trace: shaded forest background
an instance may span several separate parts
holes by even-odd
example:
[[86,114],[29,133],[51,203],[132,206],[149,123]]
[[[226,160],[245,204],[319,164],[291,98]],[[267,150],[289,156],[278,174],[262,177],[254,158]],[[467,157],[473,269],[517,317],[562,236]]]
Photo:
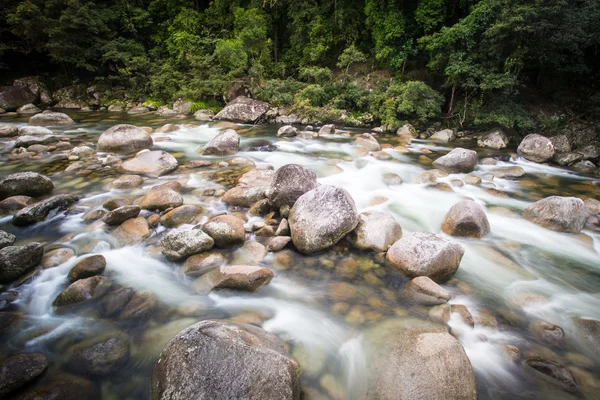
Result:
[[124,99],[164,104],[179,98],[192,100],[200,107],[220,107],[237,88],[248,88],[254,97],[301,114],[327,119],[345,111],[358,124],[378,123],[391,128],[407,120],[423,123],[436,119],[449,126],[501,126],[519,131],[553,129],[572,120],[594,121],[600,110],[600,1],[594,0],[155,0],[4,0],[0,12],[0,74],[7,85],[18,76],[41,75],[53,89],[72,84],[92,84],[105,90],[107,102]]

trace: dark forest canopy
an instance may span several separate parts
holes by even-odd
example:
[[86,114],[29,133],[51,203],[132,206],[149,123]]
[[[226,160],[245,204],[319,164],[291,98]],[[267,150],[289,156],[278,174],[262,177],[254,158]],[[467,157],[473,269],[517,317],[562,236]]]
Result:
[[13,78],[26,73],[44,75],[62,84],[78,80],[122,88],[137,98],[165,102],[178,98],[222,102],[224,93],[237,84],[249,86],[257,97],[309,113],[315,108],[344,109],[358,115],[369,114],[384,124],[395,125],[403,118],[423,121],[435,117],[444,117],[453,124],[500,124],[510,128],[531,129],[534,124],[524,106],[540,100],[575,108],[586,118],[596,114],[600,99],[598,88],[600,73],[600,0],[293,0],[4,0],[0,13],[0,67],[3,75]]

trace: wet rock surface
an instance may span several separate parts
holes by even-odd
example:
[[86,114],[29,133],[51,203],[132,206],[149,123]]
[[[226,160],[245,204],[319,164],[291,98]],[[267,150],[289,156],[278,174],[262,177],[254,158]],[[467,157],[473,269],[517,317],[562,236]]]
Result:
[[461,148],[456,148],[449,152],[448,154],[437,159],[433,163],[434,166],[448,173],[470,172],[474,170],[478,162],[478,156],[475,151]]
[[200,229],[176,229],[178,230],[173,230],[166,234],[161,241],[162,251],[165,256],[173,260],[179,260],[190,256],[199,253],[209,250],[215,245],[215,240]]
[[29,271],[33,268],[38,265],[42,258],[44,252],[43,247],[40,243],[30,243],[23,246],[8,246],[0,249],[0,282],[4,283],[12,281],[18,278]]
[[133,125],[125,124],[120,124],[112,127],[103,132],[99,138],[97,146],[98,151],[118,153],[119,154],[126,154],[152,147],[153,141],[150,135],[142,129]]
[[14,216],[11,223],[16,226],[27,226],[44,220],[52,213],[56,213],[67,209],[79,200],[79,197],[67,194],[60,194],[62,195],[57,195],[28,206],[18,211]]
[[490,232],[490,225],[484,210],[480,205],[471,200],[463,200],[453,206],[446,215],[442,224],[442,231],[451,236],[480,238],[486,235]]
[[7,358],[0,363],[0,395],[3,396],[24,386],[35,379],[43,373],[48,366],[48,360],[45,355],[38,353],[30,353],[28,354],[20,354]]
[[178,162],[174,157],[168,153],[162,150],[141,152],[134,158],[123,162],[119,168],[120,171],[127,174],[136,174],[143,175],[155,178],[169,173],[178,168]]
[[276,171],[274,178],[268,192],[268,197],[272,206],[277,209],[284,205],[293,206],[300,196],[314,189],[318,186],[316,174],[309,169],[299,165],[293,164],[287,164]]
[[536,134],[529,134],[521,142],[517,150],[518,154],[530,161],[537,162],[539,163],[548,161],[554,157],[555,150],[551,140],[543,136]]
[[109,291],[111,284],[110,279],[102,276],[94,276],[92,277],[78,280],[70,285],[58,295],[52,304],[56,307],[70,306],[101,297]]
[[5,199],[12,196],[22,195],[35,197],[50,194],[54,188],[52,181],[48,178],[40,174],[32,172],[22,172],[9,175],[0,180],[0,199]]
[[588,211],[581,199],[573,197],[569,197],[551,196],[530,205],[526,208],[523,214],[524,218],[548,229],[560,232],[579,233],[583,228],[588,217]]
[[253,123],[258,121],[269,109],[269,104],[264,102],[259,101],[240,96],[230,102],[218,113],[214,117],[215,120],[220,120],[247,123]]

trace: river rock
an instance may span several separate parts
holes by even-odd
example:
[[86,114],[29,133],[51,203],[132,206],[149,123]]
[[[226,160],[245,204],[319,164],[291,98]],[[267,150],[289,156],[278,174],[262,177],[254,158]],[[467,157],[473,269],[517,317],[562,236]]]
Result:
[[0,126],[0,137],[4,138],[7,137],[13,137],[18,135],[18,133],[19,129],[15,126],[11,124],[3,124],[1,125]]
[[278,169],[268,192],[268,197],[273,208],[278,209],[282,206],[286,205],[293,206],[299,197],[308,192],[318,187],[317,176],[313,171],[296,164],[287,164]]
[[62,194],[60,195],[56,195],[26,207],[18,211],[13,217],[12,224],[16,226],[24,226],[33,224],[45,220],[51,212],[57,212],[66,210],[73,204],[79,200],[80,197],[66,194]]
[[130,341],[125,335],[117,333],[85,341],[72,347],[69,351],[71,365],[76,371],[98,376],[108,375],[116,371],[128,361],[130,356]]
[[553,157],[553,161],[558,164],[563,166],[567,166],[579,161],[583,159],[583,155],[581,153],[577,152],[573,152],[569,153],[558,153]]
[[589,215],[588,211],[581,199],[573,197],[551,196],[531,204],[526,208],[523,214],[524,218],[536,224],[557,232],[578,233],[583,229]]
[[114,316],[120,313],[124,308],[131,300],[135,293],[134,288],[124,287],[109,293],[103,298],[102,303],[102,315],[106,317]]
[[319,129],[318,134],[318,136],[331,134],[335,134],[336,133],[336,129],[335,125],[331,124],[326,124],[328,125],[324,125]]
[[203,211],[202,207],[194,205],[184,205],[177,207],[163,215],[160,220],[161,224],[166,227],[171,228],[176,227],[180,225],[193,223],[193,222]]
[[243,223],[239,218],[229,215],[221,215],[212,218],[204,224],[203,229],[214,241],[215,246],[222,248],[243,244],[245,240],[245,231]]
[[3,396],[25,385],[34,380],[44,372],[48,366],[48,359],[44,354],[36,353],[29,353],[27,354],[20,354],[4,359],[0,364],[0,396]]
[[243,96],[239,96],[230,102],[218,113],[214,117],[215,120],[221,120],[244,123],[255,123],[265,115],[269,108],[269,104],[268,103],[248,98]]
[[153,293],[141,292],[135,292],[132,298],[125,306],[118,316],[119,320],[140,320],[148,318],[158,307],[158,302],[157,297]]
[[445,129],[434,133],[429,139],[435,141],[447,143],[451,142],[455,140],[456,140],[456,133],[451,129]]
[[447,154],[437,159],[433,163],[434,166],[448,173],[459,173],[463,172],[466,173],[474,170],[478,161],[478,156],[475,151],[461,148],[455,148]]
[[407,286],[407,288],[409,299],[420,304],[427,305],[435,305],[447,303],[450,299],[450,294],[444,289],[428,277],[426,276],[419,276],[411,280]]
[[484,210],[479,204],[471,200],[463,200],[453,205],[445,217],[442,224],[442,231],[450,236],[469,237],[480,238],[486,235],[490,232],[490,225]]
[[364,148],[368,151],[376,152],[381,150],[381,146],[375,137],[374,137],[368,133],[364,133],[355,140],[354,143],[355,146]]
[[267,250],[273,252],[277,252],[283,250],[291,240],[291,236],[274,236],[269,242],[267,246]]
[[100,275],[104,272],[106,265],[106,259],[101,255],[98,254],[85,257],[76,263],[70,271],[68,275],[69,281],[74,282],[78,280],[88,278],[93,276]]
[[171,189],[164,189],[158,190],[151,191],[146,195],[135,201],[142,209],[151,210],[165,210],[169,208],[181,206],[183,203],[183,199],[179,193]]
[[323,250],[335,244],[347,234],[355,229],[359,221],[354,201],[350,195],[345,189],[332,186],[324,185],[310,191],[301,196],[292,207],[288,221],[290,226],[292,240],[296,248],[302,253],[309,254]]
[[155,366],[152,377],[152,400],[165,400],[171,398],[194,398],[200,393],[208,399],[221,400],[237,399],[292,400],[299,400],[301,395],[301,369],[298,363],[288,355],[284,344],[274,335],[254,326],[225,322],[208,320],[196,324],[184,330],[168,343]]
[[198,291],[203,292],[218,289],[229,289],[254,292],[260,287],[269,283],[275,274],[269,269],[265,267],[246,265],[223,266],[213,269],[198,279],[194,284]]
[[148,113],[150,110],[146,107],[142,107],[138,106],[132,108],[127,111],[128,114],[141,114]]
[[111,186],[116,189],[127,189],[134,188],[138,187],[142,185],[144,181],[142,177],[138,175],[122,175],[111,183]]
[[133,125],[125,124],[119,124],[108,129],[102,133],[98,140],[97,147],[99,151],[123,154],[135,152],[144,149],[149,148],[153,146],[153,141],[150,135],[142,129]]
[[355,229],[352,233],[351,238],[352,243],[358,248],[362,250],[371,250],[381,252],[387,251],[389,247],[402,237],[402,229],[400,225],[391,214],[378,211],[367,211],[359,215],[359,222]]
[[217,251],[212,251],[194,255],[186,259],[186,260],[182,267],[182,271],[186,276],[197,277],[203,275],[208,272],[225,264],[227,261],[221,253]]
[[141,207],[137,205],[126,205],[115,209],[104,215],[102,219],[103,222],[108,225],[119,225],[129,219],[137,217],[141,210]]
[[123,173],[145,175],[151,177],[156,178],[174,171],[178,166],[177,160],[170,154],[162,150],[157,150],[153,151],[140,152],[135,158],[123,162],[119,168],[119,171]]
[[110,211],[116,210],[116,209],[124,206],[131,205],[131,201],[129,199],[125,198],[110,198],[104,202],[102,206],[106,209]]
[[150,236],[150,232],[148,223],[146,219],[142,217],[128,219],[115,229],[112,234],[117,240],[121,246],[133,245],[141,243]]
[[298,129],[290,125],[285,125],[278,129],[277,136],[280,137],[295,137],[298,133]]
[[365,399],[392,399],[415,400],[419,399],[436,400],[477,400],[476,386],[472,366],[460,342],[449,334],[445,326],[424,320],[405,318],[397,320],[388,320],[369,329],[365,336],[365,353],[367,357],[368,385]]
[[232,129],[228,129],[221,132],[216,136],[207,144],[202,148],[202,155],[213,155],[222,156],[233,155],[237,153],[239,148],[240,138],[238,134]]
[[12,246],[17,238],[15,236],[9,233],[2,230],[0,230],[0,249],[2,249],[8,246]]
[[59,248],[50,251],[44,254],[41,260],[40,265],[45,269],[57,267],[67,261],[71,258],[75,256],[75,252],[69,248]]
[[414,278],[420,276],[426,276],[437,282],[443,282],[449,280],[455,273],[458,268],[464,252],[463,247],[440,236],[432,233],[420,232],[416,232],[404,236],[394,244],[388,251],[386,255],[387,261],[402,273],[410,278]]
[[545,381],[553,384],[569,392],[577,392],[577,384],[570,370],[563,365],[557,362],[540,358],[534,358],[523,361],[523,366],[535,376]]
[[596,169],[596,165],[590,161],[588,160],[584,160],[577,162],[571,166],[575,169],[582,172],[588,172],[588,173],[593,171]]
[[30,103],[20,107],[16,110],[17,113],[22,115],[31,114],[36,114],[42,112],[42,110],[37,107],[33,104]]
[[499,149],[506,148],[508,144],[509,139],[503,131],[499,130],[494,130],[482,135],[477,138],[477,143],[478,147],[490,148],[495,149]]
[[519,145],[517,151],[519,155],[530,161],[541,163],[548,161],[553,158],[555,154],[555,150],[551,140],[538,134],[530,134],[523,139]]
[[78,400],[82,399],[89,400],[100,400],[101,396],[99,391],[94,383],[78,376],[61,374],[60,376],[51,378],[43,383],[28,390],[20,395],[19,400]]
[[199,121],[205,121],[203,122],[211,121],[214,117],[214,112],[211,110],[198,110],[193,114],[195,119]]
[[29,87],[23,86],[0,86],[0,108],[1,108],[7,111],[14,111],[18,108],[24,105],[36,102],[38,94],[33,92]]
[[546,321],[540,320],[536,320],[531,323],[529,327],[532,333],[542,341],[546,343],[563,349],[566,345],[565,331],[561,327],[553,324]]
[[111,282],[109,278],[102,276],[94,276],[92,277],[78,280],[70,285],[58,295],[52,304],[56,307],[68,306],[78,304],[90,300],[99,298],[106,294],[110,290]]
[[19,173],[11,174],[0,180],[0,199],[4,199],[13,196],[21,195],[32,196],[40,196],[50,194],[54,188],[54,186],[51,180],[45,176],[34,172],[21,172]]
[[209,250],[214,246],[214,239],[199,229],[177,229],[167,233],[161,240],[162,252],[166,257],[172,260],[179,260],[190,256],[199,253]]
[[58,112],[46,112],[38,114],[31,117],[28,123],[33,126],[59,126],[70,125],[75,124],[74,120],[66,114]]
[[521,177],[525,174],[525,170],[519,166],[512,166],[508,167],[495,168],[489,171],[494,174],[494,177],[504,179],[513,179]]
[[595,354],[596,358],[600,358],[600,321],[591,319],[576,318],[574,319],[576,331],[579,337],[583,338],[585,344],[587,349],[591,349]]
[[43,247],[40,243],[33,242],[23,246],[8,246],[0,249],[0,283],[8,283],[18,278],[31,270],[40,263],[44,252]]

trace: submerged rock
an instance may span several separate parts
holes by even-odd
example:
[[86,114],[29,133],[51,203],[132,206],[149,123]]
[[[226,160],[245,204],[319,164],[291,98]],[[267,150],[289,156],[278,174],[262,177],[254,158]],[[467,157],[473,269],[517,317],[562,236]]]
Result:
[[109,278],[102,276],[94,276],[92,277],[78,280],[69,286],[59,294],[52,304],[56,307],[70,306],[101,297],[109,291],[111,286],[111,282]]
[[52,268],[60,265],[67,261],[71,258],[75,256],[75,252],[69,248],[60,248],[49,251],[42,257],[40,264],[44,269]]
[[589,215],[588,211],[581,199],[573,197],[551,196],[531,204],[526,208],[523,214],[524,218],[538,225],[554,231],[572,233],[579,233],[584,227]]
[[313,171],[297,164],[287,164],[278,169],[268,192],[268,197],[273,208],[278,209],[282,206],[286,205],[293,206],[300,196],[318,187],[317,176]]
[[368,385],[365,399],[399,399],[414,400],[418,399],[437,400],[475,400],[477,396],[474,374],[469,360],[459,341],[449,334],[445,326],[427,321],[417,319],[408,318],[396,320],[389,320],[379,324],[368,330],[365,336],[365,350],[367,357]]
[[214,117],[215,120],[221,120],[245,123],[255,123],[265,115],[269,108],[269,104],[268,103],[248,98],[243,96],[239,96],[230,102],[218,113]]
[[0,180],[0,199],[3,199],[14,196],[23,195],[35,197],[50,194],[54,188],[52,181],[46,176],[33,172],[21,172],[19,173],[11,174]]
[[437,159],[433,163],[434,166],[448,173],[470,172],[474,170],[478,161],[478,154],[474,151],[461,148],[455,148],[447,154]]
[[73,204],[79,200],[80,197],[66,194],[59,195],[56,195],[26,207],[18,211],[13,217],[12,224],[16,226],[24,226],[45,220],[51,212],[63,211],[69,208]]
[[197,229],[176,229],[166,234],[161,240],[162,252],[166,257],[172,260],[179,260],[190,256],[199,253],[209,250],[214,246],[214,239],[201,230]]
[[127,220],[115,229],[112,234],[117,240],[121,246],[133,245],[141,243],[150,236],[150,232],[148,223],[146,219],[142,217],[135,218],[132,218]]
[[130,153],[149,148],[153,146],[153,141],[150,135],[142,129],[133,125],[125,124],[119,124],[108,129],[102,133],[98,140],[97,147],[99,151],[106,152],[111,152],[121,154]]
[[353,244],[358,248],[364,250],[370,250],[382,252],[387,251],[389,247],[402,237],[402,229],[400,225],[391,214],[378,211],[369,211],[360,214],[358,225],[352,233],[351,239]]
[[220,215],[212,218],[204,224],[203,229],[214,241],[215,246],[222,248],[228,247],[230,246],[243,244],[245,240],[245,230],[242,221],[237,217],[229,215]]
[[200,394],[210,400],[249,399],[274,400],[299,400],[301,396],[301,387],[302,373],[299,364],[287,354],[284,343],[275,336],[255,326],[208,320],[196,324],[179,333],[163,350],[154,368],[152,376],[152,400],[158,400],[195,398]]
[[512,179],[521,177],[525,174],[525,170],[519,166],[512,166],[508,167],[495,168],[489,171],[494,174],[494,177],[502,179]]
[[18,278],[31,270],[40,263],[44,252],[43,246],[39,243],[33,242],[23,246],[8,246],[0,249],[0,283],[8,283]]
[[347,234],[354,230],[359,221],[355,204],[353,199],[345,189],[324,185],[310,191],[301,196],[296,202],[290,211],[289,222],[292,240],[296,248],[302,253],[309,254],[323,250],[335,244]]
[[41,385],[36,386],[22,394],[19,399],[22,400],[55,400],[78,400],[82,399],[89,400],[100,400],[101,396],[99,391],[94,383],[90,381],[77,376],[61,374],[46,381]]
[[129,360],[130,354],[130,341],[124,334],[115,334],[93,339],[84,342],[72,347],[69,352],[70,354],[70,364],[74,369],[88,374],[102,376],[110,374],[116,371]]
[[58,112],[46,112],[38,114],[31,117],[28,123],[33,126],[59,126],[70,125],[75,124],[74,120],[66,114]]
[[45,355],[38,353],[29,353],[27,354],[20,354],[4,359],[0,364],[0,396],[3,396],[15,390],[24,386],[38,377],[48,368],[48,360]]
[[442,231],[450,236],[469,237],[480,238],[486,235],[490,232],[490,225],[484,210],[479,204],[471,200],[462,200],[451,207],[444,219],[442,225]]
[[553,361],[540,358],[534,358],[523,361],[523,365],[537,377],[545,381],[556,385],[564,390],[571,392],[577,392],[577,384],[573,375],[569,369],[563,365]]
[[455,273],[458,268],[464,252],[463,247],[440,236],[432,233],[416,232],[404,236],[404,237],[396,242],[388,251],[386,255],[387,260],[391,265],[410,278],[414,278],[420,276],[426,276],[437,282],[443,282],[449,280]]
[[118,169],[121,172],[128,174],[145,175],[151,177],[156,178],[174,171],[178,166],[177,160],[170,154],[162,150],[157,150],[153,151],[147,151],[139,153],[135,158],[123,162]]
[[519,155],[530,161],[541,163],[551,160],[555,154],[554,146],[551,140],[538,134],[529,134],[521,142],[517,150]]

